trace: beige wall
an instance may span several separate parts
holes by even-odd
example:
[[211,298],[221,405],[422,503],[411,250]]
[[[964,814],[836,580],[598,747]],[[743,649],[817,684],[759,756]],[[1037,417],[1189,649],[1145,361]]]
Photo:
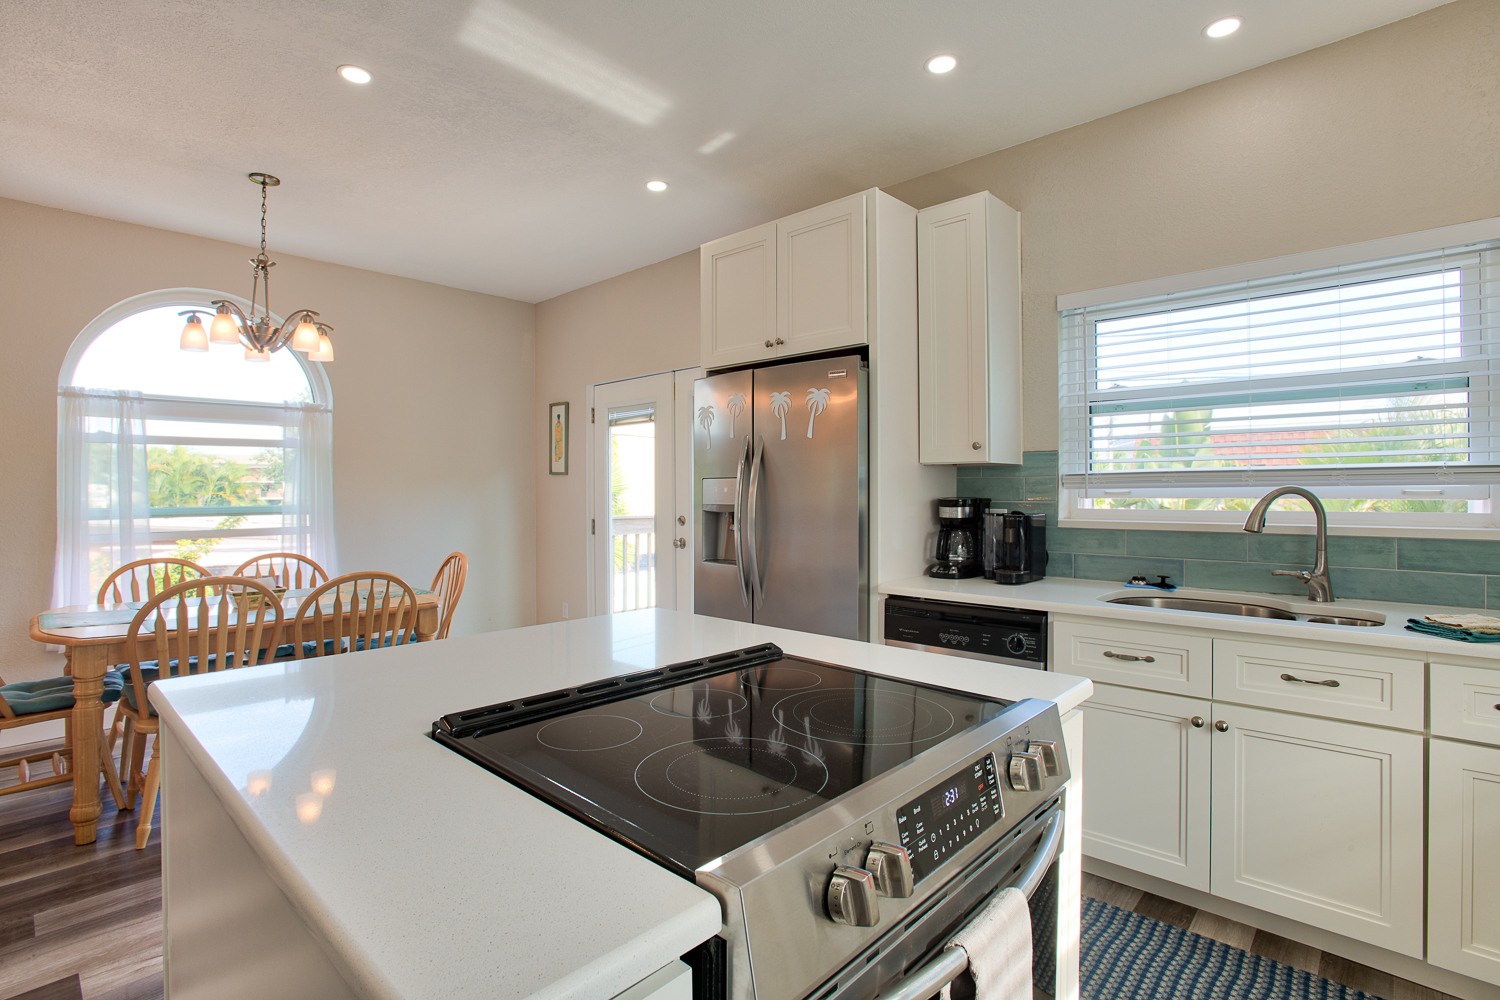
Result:
[[1032,451],[1057,447],[1057,295],[1500,216],[1500,2],[1464,0],[1365,34],[887,188],[893,195],[919,208],[987,188],[1022,213],[1025,447]]
[[537,405],[532,419],[537,443],[546,441],[546,403],[567,400],[570,404],[569,475],[549,476],[545,450],[538,444],[534,465],[537,485],[537,614],[540,621],[561,620],[565,603],[571,618],[587,615],[588,582],[586,578],[588,386],[599,383],[697,366],[699,356],[698,255],[696,250],[543,302],[536,307],[537,341]]
[[[426,586],[444,554],[459,548],[471,556],[468,585],[454,628],[470,632],[528,623],[534,619],[533,466],[540,449],[533,434],[534,308],[528,304],[275,253],[275,305],[316,307],[338,330],[338,360],[328,368],[334,395],[334,467],[339,569],[385,568]],[[55,539],[56,385],[65,353],[80,329],[106,308],[134,294],[170,287],[199,287],[247,294],[249,248],[0,199],[0,338],[6,357],[0,369],[0,424],[5,427],[0,517],[6,536],[0,547],[0,673],[8,680],[58,671],[59,662],[26,637],[29,617],[49,604]]]

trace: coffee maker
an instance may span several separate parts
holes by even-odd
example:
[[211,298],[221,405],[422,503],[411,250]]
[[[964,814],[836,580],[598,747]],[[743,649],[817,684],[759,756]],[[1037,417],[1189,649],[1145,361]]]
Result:
[[928,569],[927,574],[936,578],[959,579],[977,576],[983,572],[980,557],[984,513],[989,504],[988,498],[960,497],[937,499],[937,514],[939,526],[934,565]]
[[987,553],[993,551],[994,577],[996,584],[1022,584],[1044,578],[1047,558],[1045,539],[1046,531],[1046,515],[1010,511],[1001,513],[991,512],[987,520],[985,542]]

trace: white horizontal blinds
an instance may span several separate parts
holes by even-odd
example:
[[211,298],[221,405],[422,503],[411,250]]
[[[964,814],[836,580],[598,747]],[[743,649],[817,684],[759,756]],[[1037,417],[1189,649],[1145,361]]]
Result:
[[1322,486],[1456,484],[1500,481],[1500,460],[1491,388],[1500,351],[1500,241],[1064,312],[1061,321],[1061,459],[1064,487],[1095,495],[1113,490],[1262,485],[1289,481]]

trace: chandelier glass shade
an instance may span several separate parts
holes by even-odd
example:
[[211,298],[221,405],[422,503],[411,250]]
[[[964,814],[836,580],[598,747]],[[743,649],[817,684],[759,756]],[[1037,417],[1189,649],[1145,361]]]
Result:
[[310,361],[330,362],[335,359],[331,336],[332,327],[318,319],[320,313],[309,309],[296,309],[279,325],[273,323],[269,299],[269,270],[276,265],[266,253],[266,220],[267,188],[280,185],[280,179],[263,172],[252,172],[247,177],[262,188],[260,252],[249,260],[253,270],[252,291],[248,315],[237,303],[226,300],[212,300],[215,312],[207,329],[198,315],[206,310],[186,310],[179,314],[187,318],[179,341],[183,351],[206,352],[213,345],[243,345],[245,360],[266,363],[271,354],[288,346],[305,354]]

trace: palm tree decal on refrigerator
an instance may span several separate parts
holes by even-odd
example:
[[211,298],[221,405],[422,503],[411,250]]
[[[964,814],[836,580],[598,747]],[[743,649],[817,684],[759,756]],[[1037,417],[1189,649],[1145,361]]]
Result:
[[737,436],[737,417],[744,410],[746,399],[744,393],[735,393],[728,398],[726,407],[731,417],[731,440]]
[[710,405],[706,405],[698,408],[697,415],[699,424],[704,428],[707,440],[706,447],[711,449],[712,445],[711,426],[715,418],[714,408]]
[[790,393],[785,391],[772,392],[770,398],[772,411],[780,419],[780,440],[786,441],[786,416],[790,408]]
[[806,434],[807,438],[812,439],[814,435],[814,424],[816,417],[825,410],[830,399],[831,390],[826,388],[809,388],[806,393],[805,402],[810,415]]

